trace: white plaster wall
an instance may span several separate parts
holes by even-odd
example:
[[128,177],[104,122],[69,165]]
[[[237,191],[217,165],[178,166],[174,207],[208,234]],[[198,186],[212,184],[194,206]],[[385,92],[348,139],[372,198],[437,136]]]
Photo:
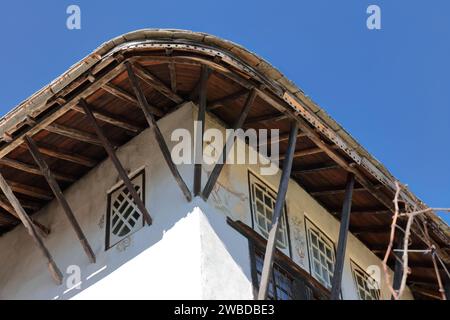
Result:
[[[44,260],[23,227],[18,227],[0,238],[0,299],[104,298],[193,299],[249,299],[253,297],[251,281],[249,252],[247,240],[225,223],[226,216],[252,226],[247,178],[248,170],[259,173],[258,165],[225,165],[218,182],[207,203],[197,198],[191,204],[187,202],[167,167],[156,143],[148,129],[117,150],[118,156],[128,171],[132,172],[144,167],[146,174],[146,205],[153,219],[153,226],[146,226],[109,250],[105,251],[105,229],[106,197],[108,190],[120,180],[110,161],[106,160],[64,192],[97,257],[96,265],[89,263],[63,213],[55,201],[35,215],[38,221],[52,228],[52,232],[45,242],[61,270],[65,272],[69,265],[78,265],[81,269],[81,289],[68,290],[73,284],[57,286],[52,282]],[[299,265],[309,271],[304,222],[306,216],[337,243],[339,223],[295,182],[291,179],[287,196],[288,219],[292,249],[292,259]],[[380,260],[357,239],[350,234],[348,241],[342,292],[344,299],[357,299],[349,262],[350,258],[364,269],[373,264],[380,265]],[[185,128],[192,132],[192,123],[196,116],[196,110],[191,103],[158,121],[170,149],[175,143],[170,142],[170,134],[174,128]],[[179,170],[189,188],[193,185],[193,165],[179,165]],[[277,188],[280,176],[276,175],[261,177],[268,183]],[[202,180],[204,184],[213,166],[204,166]],[[206,126],[221,127],[218,121],[208,116]],[[390,297],[384,285],[382,289],[384,299]],[[404,298],[412,298],[408,290]]]

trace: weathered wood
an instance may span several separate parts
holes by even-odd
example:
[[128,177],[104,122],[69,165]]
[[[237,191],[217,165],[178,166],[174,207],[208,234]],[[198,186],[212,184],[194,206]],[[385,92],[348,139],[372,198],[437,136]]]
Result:
[[51,275],[57,284],[61,284],[63,279],[63,275],[54,261],[50,253],[44,244],[42,239],[39,235],[33,223],[30,218],[25,211],[9,186],[1,173],[0,174],[0,187],[9,202],[13,207],[21,221],[45,258]]
[[[20,202],[23,208],[28,209],[32,211],[36,211],[40,209],[41,208],[41,204],[38,202],[22,199],[20,199]],[[7,198],[6,198],[2,195],[0,195],[0,202],[7,203],[9,203]]]
[[338,240],[337,252],[334,269],[331,285],[332,285],[330,299],[333,300],[339,300],[341,288],[346,249],[349,225],[350,223],[350,217],[352,201],[352,197],[354,188],[355,178],[353,173],[348,173],[344,199],[340,223],[340,228]]
[[72,109],[78,102],[80,98],[87,97],[99,90],[104,84],[110,81],[122,72],[125,69],[122,63],[111,68],[87,88],[82,92],[70,98],[70,100],[64,102],[62,106],[51,111],[46,114],[41,118],[39,120],[35,126],[28,128],[22,132],[21,132],[9,143],[3,146],[0,150],[0,158],[4,157],[24,142],[24,136],[27,135],[32,136],[39,132]]
[[[343,189],[339,188],[337,189],[331,189],[327,190],[313,191],[309,192],[310,195],[315,197],[322,196],[326,196],[341,195],[346,193],[346,189]],[[368,191],[364,188],[360,187],[353,189],[353,192],[363,192]]]
[[100,140],[94,135],[88,132],[86,132],[76,129],[68,127],[64,125],[54,124],[53,124],[46,127],[45,130],[57,134],[73,139],[79,140],[79,141],[100,146],[102,146],[102,144]]
[[172,92],[177,93],[177,80],[176,67],[174,62],[169,62],[168,65],[170,75],[171,87]]
[[275,121],[280,121],[285,119],[289,117],[286,114],[282,113],[278,113],[276,114],[266,115],[248,119],[245,123],[245,126],[256,124],[264,124],[268,122]]
[[[288,141],[289,137],[289,133],[285,134],[282,134],[280,135],[276,138],[266,139],[268,140],[264,141],[259,142],[258,146],[268,145],[281,142]],[[306,137],[306,134],[302,132],[300,132],[297,137],[297,138],[301,138]],[[297,171],[293,170],[293,174],[295,174],[295,172]]]
[[153,88],[171,100],[180,105],[184,100],[180,96],[175,93],[160,80],[157,78],[147,70],[137,63],[132,64],[136,74],[136,75]]
[[[352,211],[351,215],[353,216],[356,215],[387,215],[392,214],[392,212],[388,210],[359,210],[357,211]],[[331,213],[336,216],[341,214],[341,212],[336,211],[332,211]]]
[[[297,151],[294,154],[294,158],[296,158],[313,155],[317,154],[324,153],[323,149],[318,147],[312,147],[310,148],[309,148]],[[279,160],[284,160],[284,155],[280,155]],[[331,146],[331,149],[337,149],[337,147],[335,146]]]
[[103,147],[108,154],[119,175],[133,198],[134,201],[143,216],[145,221],[150,225],[152,224],[152,219],[142,200],[138,194],[134,186],[125,170],[119,160],[116,154],[112,145],[97,122],[86,101],[82,99],[79,103],[83,108],[86,116],[97,133],[97,135],[102,142]]
[[[145,129],[141,127],[122,118],[118,118],[117,116],[110,114],[104,111],[92,110],[93,113],[96,118],[97,119],[101,121],[125,130],[137,133]],[[75,105],[71,108],[74,110],[81,113],[84,113],[83,109],[79,106]]]
[[311,168],[295,169],[294,169],[292,173],[294,175],[302,175],[311,174],[320,173],[332,170],[341,169],[343,169],[338,165],[326,165],[324,166],[315,167]]
[[207,66],[202,66],[201,80],[200,91],[199,95],[200,95],[197,121],[201,123],[201,132],[196,135],[195,155],[194,174],[194,195],[196,196],[200,195],[201,191],[201,177],[202,173],[203,151],[203,137],[205,122],[205,117],[207,101],[207,86],[208,74],[209,72]]
[[[41,144],[38,144],[38,150],[43,154],[47,156],[66,161],[70,162],[87,167],[93,167],[98,163],[94,160],[68,151],[62,151],[61,149],[57,149],[49,146],[45,146]],[[23,144],[19,146],[22,148],[28,148]]]
[[[227,151],[231,151],[231,147],[234,143],[236,139],[235,135],[230,135],[223,148],[222,153],[219,159],[223,160],[215,164],[213,169],[203,190],[201,195],[204,200],[207,201],[211,192],[217,181],[228,156]],[[251,107],[256,99],[257,94],[255,90],[252,90],[249,94],[242,110],[240,114],[233,127],[234,131],[235,131],[241,128],[247,117]]]
[[138,103],[143,112],[151,130],[154,134],[160,149],[167,164],[171,172],[182,191],[184,195],[189,202],[193,199],[190,191],[179,172],[177,167],[173,161],[171,155],[170,151],[167,145],[156,121],[150,111],[148,105],[147,100],[141,88],[138,80],[136,76],[133,71],[131,64],[125,63],[126,69],[127,67],[128,76],[138,101]]
[[[18,170],[37,175],[42,176],[43,176],[42,172],[37,167],[24,163],[15,160],[3,158],[4,159],[0,159],[0,165],[7,166]],[[76,181],[76,178],[64,174],[58,173],[54,173],[55,177],[59,180],[65,182],[72,182]]]
[[258,300],[264,300],[267,298],[268,286],[270,282],[270,274],[272,269],[274,253],[276,246],[276,238],[282,214],[291,173],[293,158],[298,132],[298,124],[294,120],[291,125],[290,137],[289,139],[288,148],[286,152],[286,160],[283,165],[283,169],[279,185],[277,196],[273,213],[272,223],[270,229],[265,252],[263,267],[261,275],[260,287],[258,294]]
[[111,83],[110,83],[103,85],[102,89],[115,96],[127,102],[137,105],[138,102],[134,96],[126,91],[120,88]]
[[[200,91],[203,83],[203,81],[208,81],[210,76],[212,72],[211,69],[208,68],[206,72],[207,72],[205,76],[203,73],[203,68],[200,74],[200,78],[194,87],[194,88],[191,92],[189,98],[190,101],[196,101],[199,96]],[[203,78],[206,77],[206,79]]]
[[212,101],[208,103],[207,110],[209,111],[225,106],[225,105],[234,101],[240,98],[249,93],[249,90],[245,89],[243,90],[239,90],[239,91],[222,98],[215,100]]
[[53,192],[58,202],[61,206],[77,236],[83,248],[91,263],[95,263],[96,260],[95,255],[79,224],[75,217],[75,216],[56,180],[53,174],[45,161],[39,151],[37,146],[32,138],[25,136],[25,141],[32,156],[35,161],[38,165]]
[[33,198],[44,200],[48,201],[52,199],[52,195],[46,190],[36,187],[23,184],[14,181],[8,180],[7,182],[11,188],[14,192],[29,196]]

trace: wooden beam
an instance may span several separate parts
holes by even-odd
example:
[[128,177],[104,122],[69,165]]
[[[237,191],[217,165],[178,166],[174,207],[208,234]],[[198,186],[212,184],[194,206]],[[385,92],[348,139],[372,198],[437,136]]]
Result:
[[146,69],[137,63],[134,63],[133,66],[137,76],[153,88],[171,100],[180,105],[184,100],[180,96],[175,93],[160,80],[157,78]]
[[9,180],[7,181],[13,191],[14,192],[29,196],[33,198],[34,198],[47,201],[52,199],[52,195],[46,190],[36,187],[22,184],[14,181]]
[[264,124],[271,121],[275,121],[274,122],[283,120],[289,117],[283,113],[278,113],[276,114],[266,115],[248,119],[245,123],[245,126],[247,126],[255,124]]
[[53,174],[45,161],[39,151],[37,146],[32,138],[25,136],[25,141],[32,156],[35,161],[38,165],[41,171],[46,179],[56,198],[63,210],[66,215],[80,242],[83,248],[91,263],[95,263],[96,260],[95,255],[79,224],[75,217],[75,216],[56,180]]
[[200,195],[202,183],[201,182],[202,169],[203,155],[203,137],[205,122],[205,116],[207,100],[207,81],[209,72],[207,66],[202,66],[202,69],[200,85],[200,97],[197,122],[200,122],[201,126],[200,132],[196,132],[196,136],[195,139],[196,143],[194,151],[195,155],[194,174],[194,195],[196,196]]
[[317,166],[312,168],[294,169],[292,174],[295,175],[305,175],[309,174],[322,173],[328,171],[340,169],[343,169],[338,165],[326,165],[324,166]]
[[[215,165],[202,192],[202,198],[207,201],[212,190],[215,185],[228,156],[228,150],[229,152],[236,139],[236,135],[230,135],[223,148],[221,156],[218,161]],[[255,90],[252,90],[249,94],[242,110],[240,114],[233,127],[234,132],[235,131],[241,128],[245,121],[256,98],[257,94]]]
[[16,214],[24,225],[30,235],[47,261],[47,264],[51,275],[57,284],[62,284],[63,276],[50,253],[44,244],[42,239],[39,235],[32,221],[23,208],[4,178],[2,174],[0,174],[0,187],[4,194],[15,210]]
[[[122,118],[119,118],[115,115],[113,115],[104,111],[93,110],[93,113],[96,118],[97,119],[101,121],[117,127],[128,131],[136,133],[141,132],[144,128],[141,127]],[[79,106],[75,105],[71,108],[74,110],[81,113],[84,113],[83,109]]]
[[[289,133],[285,134],[282,134],[280,135],[276,138],[267,139],[266,141],[262,141],[257,145],[260,146],[267,145],[277,143],[288,141],[289,135]],[[297,138],[301,138],[306,137],[306,134],[300,131],[297,137]],[[295,174],[296,170],[293,170],[293,174]]]
[[73,139],[74,139],[91,144],[99,146],[103,146],[100,140],[94,135],[88,132],[86,132],[63,125],[56,124],[52,124],[45,128],[47,131],[60,135]]
[[[357,215],[387,215],[392,214],[392,212],[388,210],[359,210],[355,211],[352,211],[352,216]],[[340,212],[334,210],[334,211],[330,212],[335,216],[340,214]]]
[[115,96],[127,102],[129,102],[135,105],[138,103],[135,97],[126,91],[115,85],[111,83],[106,83],[102,88],[102,89]]
[[[20,199],[20,202],[23,208],[28,209],[32,211],[36,211],[40,209],[42,206],[40,203],[33,201],[22,199]],[[2,195],[0,195],[0,203],[9,203],[7,198],[6,198]],[[14,212],[15,214],[15,209]]]
[[249,90],[245,89],[244,90],[240,90],[234,93],[219,99],[214,100],[208,103],[207,110],[209,111],[225,106],[225,105],[234,101],[239,98],[240,98],[249,93]]
[[[303,149],[295,152],[294,154],[294,158],[296,158],[313,155],[317,154],[324,153],[323,149],[318,147],[310,147],[312,148]],[[280,155],[279,160],[283,160],[284,159],[284,155]],[[335,146],[331,146],[331,149],[337,149],[337,147]]]
[[[38,149],[41,153],[54,158],[70,162],[90,168],[95,166],[98,163],[94,160],[68,151],[62,151],[61,149],[48,146],[44,146],[43,144],[38,144]],[[22,148],[28,148],[23,144],[19,146]]]
[[352,197],[354,188],[355,178],[353,173],[348,173],[346,186],[345,191],[345,196],[343,204],[338,241],[337,252],[333,275],[331,283],[332,284],[331,291],[330,300],[339,300],[340,295],[345,257],[349,224],[350,222],[350,217],[352,201]]
[[[11,159],[3,158],[4,159],[0,159],[0,165],[6,166],[22,171],[32,174],[43,176],[42,172],[37,167]],[[72,177],[64,174],[58,173],[54,173],[55,177],[59,180],[65,182],[69,182],[71,183],[77,180],[75,177]]]
[[168,64],[169,74],[170,72],[171,90],[172,92],[177,93],[177,80],[176,67],[174,62],[169,62]]
[[266,247],[258,295],[258,300],[265,300],[267,297],[268,288],[270,281],[270,276],[272,272],[273,259],[276,246],[276,238],[279,228],[279,224],[282,214],[292,168],[293,156],[295,149],[298,132],[298,125],[296,121],[292,122],[286,158],[288,160],[284,162],[275,205],[273,215],[272,223],[270,229]]
[[128,62],[125,63],[127,70],[129,79],[132,85],[134,91],[136,95],[139,105],[142,110],[149,125],[150,129],[154,134],[164,158],[171,172],[182,191],[184,195],[189,202],[193,199],[190,191],[179,172],[175,164],[172,159],[170,151],[164,139],[164,137],[160,130],[158,125],[149,109],[149,106],[146,98],[139,84],[139,82],[135,74],[134,74],[132,66]]
[[[330,189],[326,190],[314,191],[309,192],[310,195],[315,197],[320,196],[341,195],[346,193],[346,188],[339,188],[335,189]],[[353,192],[362,192],[367,191],[365,188],[359,187],[353,189]]]
[[[203,71],[202,69],[201,71],[200,78],[196,84],[189,97],[189,100],[192,101],[196,101],[199,96],[200,91],[203,84],[203,80],[207,82],[209,78],[212,73],[211,69],[207,68],[207,72],[204,76]],[[203,77],[206,77],[206,79],[203,79]]]
[[107,138],[102,129],[97,122],[94,116],[85,100],[80,100],[80,104],[83,108],[86,116],[97,133],[97,135],[102,142],[102,144],[109,156],[119,175],[133,198],[134,201],[144,218],[147,224],[151,225],[152,219],[142,200],[135,189],[133,184],[129,178],[128,175],[119,160],[116,154],[112,145]]
[[[391,226],[389,225],[382,225],[380,226],[373,226],[355,227],[351,227],[351,231],[354,235],[367,234],[387,234],[391,231]],[[396,228],[401,232],[402,232],[402,229]]]

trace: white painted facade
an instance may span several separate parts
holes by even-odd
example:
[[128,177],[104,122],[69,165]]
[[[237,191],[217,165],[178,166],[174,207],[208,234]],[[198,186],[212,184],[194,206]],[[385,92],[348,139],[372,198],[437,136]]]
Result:
[[[259,175],[259,167],[255,165],[225,165],[217,184],[207,203],[198,197],[188,204],[169,170],[150,131],[146,130],[117,150],[118,157],[129,173],[145,168],[145,203],[153,219],[153,224],[142,228],[109,249],[105,251],[105,226],[107,207],[107,194],[120,180],[110,160],[105,160],[65,191],[65,195],[95,253],[98,262],[90,264],[63,212],[56,202],[52,202],[34,216],[38,221],[51,228],[51,233],[44,241],[65,276],[63,285],[56,286],[50,276],[44,259],[22,225],[0,237],[0,299],[253,299],[253,293],[248,240],[226,223],[226,216],[252,226],[249,198],[248,171],[252,171]],[[305,226],[305,216],[325,233],[336,245],[339,231],[339,222],[291,179],[286,200],[292,260],[305,270],[310,271]],[[381,266],[381,261],[355,237],[349,234],[343,278],[342,295],[344,299],[359,299],[350,266],[350,259],[364,269],[371,265]],[[169,141],[173,129],[184,128],[192,132],[196,109],[193,104],[188,103],[158,122],[170,148],[177,143]],[[179,165],[180,172],[188,186],[193,186],[193,165]],[[276,189],[280,178],[280,171],[277,175],[260,177]],[[70,268],[74,265],[79,266],[81,273],[81,283],[77,283]],[[206,127],[224,127],[217,121],[208,115]],[[383,279],[381,283],[381,297],[386,300],[390,296]],[[202,182],[205,183],[212,166],[204,166]],[[411,291],[407,290],[403,298],[412,299]]]

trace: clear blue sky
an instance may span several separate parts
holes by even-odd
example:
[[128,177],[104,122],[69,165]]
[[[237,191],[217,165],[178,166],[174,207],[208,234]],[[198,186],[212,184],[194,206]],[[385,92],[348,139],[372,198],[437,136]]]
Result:
[[[0,113],[3,114],[59,75],[102,43],[120,34],[143,28],[176,28],[207,32],[236,42],[257,53],[277,67],[300,87],[340,123],[396,176],[431,206],[450,207],[450,1],[365,0],[229,1],[98,1],[32,1],[14,0],[0,3],[0,64],[2,75],[0,82]],[[369,31],[366,27],[366,9],[370,3],[380,5],[382,14],[382,31]],[[80,5],[82,15],[82,29],[69,31],[66,27],[66,7],[71,4]],[[445,221],[450,222],[449,213]]]

